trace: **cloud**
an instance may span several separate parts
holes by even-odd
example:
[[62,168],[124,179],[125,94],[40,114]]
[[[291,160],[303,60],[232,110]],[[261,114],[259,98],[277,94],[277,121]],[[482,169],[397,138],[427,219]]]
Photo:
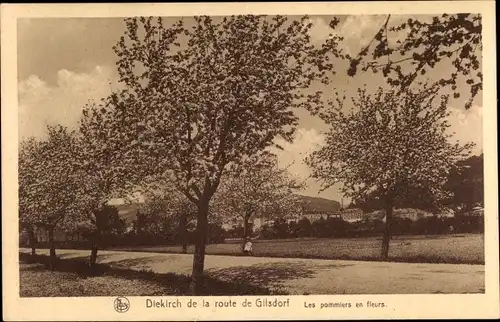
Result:
[[277,139],[276,143],[284,149],[282,150],[275,149],[274,151],[278,156],[278,160],[281,167],[290,166],[289,169],[292,174],[304,179],[310,175],[310,168],[304,163],[304,159],[311,153],[324,144],[324,136],[316,131],[313,127],[312,129],[299,128],[296,133],[294,140],[290,143],[282,139]]
[[303,128],[299,128],[296,133],[294,140],[290,143],[280,139],[276,140],[276,143],[281,146],[284,150],[273,150],[273,152],[277,154],[279,165],[282,167],[290,166],[289,169],[290,173],[305,181],[306,187],[304,190],[299,192],[299,194],[316,197],[322,197],[335,200],[340,201],[342,197],[339,192],[340,185],[336,185],[325,190],[322,190],[322,186],[320,182],[310,177],[311,171],[309,167],[305,164],[304,160],[309,154],[318,149],[325,144],[325,139],[324,135],[314,128],[309,129]]
[[333,30],[329,25],[329,21],[326,21],[324,18],[320,17],[309,18],[308,22],[312,23],[312,27],[309,31],[309,36],[310,36],[313,43],[318,42],[322,42],[328,38],[330,34],[333,34]]
[[[344,51],[352,56],[357,55],[374,37],[379,30],[383,27],[389,15],[350,15],[339,26],[338,31],[340,36],[344,37],[343,47]],[[409,19],[411,17],[406,15],[391,15],[388,24],[388,28],[398,26]],[[398,40],[402,40],[406,37],[408,30],[402,30],[398,32],[389,32],[388,36],[390,44]],[[422,22],[426,22],[432,19],[432,15],[426,15],[424,16],[419,16],[418,20]],[[411,16],[413,19],[416,16]]]
[[344,50],[348,53],[353,56],[357,55],[362,48],[366,46],[375,35],[378,30],[382,27],[387,17],[386,15],[353,15],[348,17],[340,24],[338,31],[340,36],[344,38]]
[[476,144],[473,150],[474,153],[478,154],[482,152],[483,146],[483,127],[482,123],[483,113],[482,107],[476,105],[467,110],[455,108],[451,110],[451,114],[448,119],[451,126],[449,129],[451,133],[454,133],[453,138],[461,144],[472,142]]
[[[294,140],[290,143],[282,139],[275,140],[277,144],[284,148],[281,150],[273,150],[278,156],[279,164],[283,167],[291,165],[289,169],[292,174],[306,180],[307,188],[301,194],[312,196],[319,196],[340,201],[342,197],[338,190],[341,185],[338,184],[322,192],[320,183],[314,179],[309,178],[311,171],[308,166],[304,163],[304,159],[312,152],[325,144],[325,137],[317,129],[313,128],[308,129],[304,128],[299,128],[296,133]],[[455,133],[453,139],[458,140],[461,145],[472,141],[476,144],[473,150],[475,154],[481,153],[483,146],[482,115],[482,107],[477,105],[468,110],[461,108],[453,108],[449,117],[450,131]],[[348,203],[349,199],[344,197],[344,201]]]
[[53,86],[48,85],[45,81],[36,75],[32,75],[18,84],[19,106],[19,133],[20,137],[34,136],[43,137],[47,125],[59,124],[74,128],[80,117],[82,108],[91,100],[98,100],[111,92],[110,82],[115,90],[117,87],[117,78],[110,68],[100,66],[96,66],[90,73],[77,73],[63,69],[58,71],[57,76],[57,84]]

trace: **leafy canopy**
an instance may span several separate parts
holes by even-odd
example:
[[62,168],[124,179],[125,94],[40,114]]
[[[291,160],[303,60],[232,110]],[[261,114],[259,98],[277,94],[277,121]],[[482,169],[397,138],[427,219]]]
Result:
[[136,173],[155,178],[159,175],[173,183],[191,201],[197,204],[202,200],[206,203],[216,191],[224,170],[231,163],[237,164],[271,146],[276,136],[291,140],[297,121],[292,109],[320,104],[319,93],[305,94],[314,81],[328,82],[327,74],[334,70],[329,57],[342,55],[337,47],[339,37],[331,37],[320,47],[311,44],[309,33],[312,26],[307,17],[291,21],[281,15],[273,17],[246,15],[219,18],[195,17],[192,26],[186,26],[182,19],[167,28],[162,20],[142,17],[126,19],[127,31],[114,49],[119,59],[117,64],[121,82],[126,85],[126,90],[114,94],[93,110],[113,121],[107,127],[115,139],[128,147],[123,156],[140,166]]
[[[437,83],[443,86],[449,86],[454,92],[453,96],[457,99],[460,95],[457,89],[458,82],[463,79],[470,88],[470,96],[465,108],[470,108],[473,100],[482,89],[483,75],[481,71],[480,60],[482,48],[482,22],[480,14],[445,14],[433,17],[431,22],[413,17],[389,27],[389,22],[398,18],[390,15],[366,47],[362,49],[356,57],[350,57],[350,67],[347,74],[354,76],[360,67],[362,71],[382,72],[388,84],[405,89],[440,64],[446,61],[451,61],[453,71],[449,74],[441,74]],[[402,39],[394,39],[393,34],[406,34]]]
[[351,108],[344,108],[344,102],[340,98],[330,102],[330,107],[319,114],[330,127],[326,135],[326,145],[312,154],[307,161],[313,168],[313,176],[322,180],[323,184],[328,187],[338,182],[343,183],[342,192],[354,199],[365,199],[377,191],[383,196],[391,195],[395,199],[407,197],[410,192],[427,190],[438,200],[444,198],[443,186],[447,179],[449,171],[455,162],[468,154],[473,144],[460,145],[452,142],[447,119],[450,112],[447,107],[447,96],[437,97],[438,86],[427,86],[420,90],[407,89],[403,91],[395,90],[386,91],[381,88],[373,94],[369,94],[365,89],[360,89],[357,98],[353,98]]
[[75,133],[62,126],[47,126],[47,139],[41,140],[30,138],[21,143],[19,158],[19,171],[20,217],[22,223],[53,228],[62,222],[67,215],[71,216],[79,212],[74,202],[77,197],[76,193],[77,187],[77,175],[74,167],[77,148]]
[[225,212],[225,217],[240,217],[244,219],[248,219],[253,215],[258,213],[263,214],[276,211],[285,212],[289,214],[300,210],[300,201],[294,192],[303,188],[303,183],[291,176],[287,167],[283,168],[279,167],[276,156],[271,154],[265,154],[262,156],[254,157],[227,172],[223,178],[219,190],[214,198],[214,203],[218,205],[217,209]]

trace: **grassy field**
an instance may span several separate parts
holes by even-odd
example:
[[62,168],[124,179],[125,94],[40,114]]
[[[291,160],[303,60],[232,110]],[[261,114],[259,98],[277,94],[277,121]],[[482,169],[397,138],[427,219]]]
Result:
[[[484,264],[484,236],[480,234],[465,234],[459,235],[413,236],[401,236],[393,237],[390,247],[390,260],[399,262],[432,263],[451,263]],[[267,257],[306,258],[329,259],[370,260],[380,260],[381,238],[333,239],[320,239],[308,238],[306,239],[271,240],[257,240],[253,242],[253,255]],[[233,242],[229,243],[208,245],[206,250],[207,254],[227,255],[241,255],[241,244]],[[115,248],[113,249],[136,251],[167,253],[182,253],[182,246],[151,246],[147,247]],[[193,253],[194,247],[189,245],[187,253]]]
[[[180,296],[189,295],[189,289],[190,279],[188,275],[175,273],[159,273],[149,269],[138,269],[129,265],[113,265],[99,264],[91,271],[86,263],[87,257],[69,258],[58,258],[54,272],[48,269],[49,256],[45,255],[38,255],[32,256],[25,253],[20,253],[20,297],[67,297],[90,296],[160,296],[171,295]],[[207,275],[201,295],[252,295],[257,294],[261,295],[288,294],[278,289],[274,290],[266,287],[250,284],[246,281],[225,281]]]
[[74,272],[49,271],[41,264],[32,264],[20,263],[20,297],[67,297],[90,296],[118,296],[125,294],[128,296],[148,296],[171,295],[175,294],[174,290],[165,285],[140,279],[129,279],[109,275],[95,276],[83,276]]

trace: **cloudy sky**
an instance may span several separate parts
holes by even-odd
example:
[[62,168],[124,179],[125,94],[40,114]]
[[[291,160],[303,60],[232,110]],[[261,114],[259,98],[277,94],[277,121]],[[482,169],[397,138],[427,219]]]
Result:
[[[116,57],[111,47],[117,42],[124,31],[124,24],[122,18],[48,19],[18,19],[18,78],[19,112],[19,137],[36,136],[43,136],[46,124],[58,123],[73,127],[79,119],[82,107],[91,99],[97,100],[109,94],[111,90],[119,87],[115,65]],[[322,121],[309,115],[306,111],[296,111],[301,120],[293,143],[278,142],[285,150],[279,152],[280,161],[284,166],[293,163],[290,170],[304,178],[309,176],[309,170],[303,162],[304,157],[323,142],[323,132],[326,128]],[[482,100],[479,96],[470,110],[464,110],[464,99],[455,100],[450,103],[452,113],[450,118],[451,130],[456,132],[455,138],[463,143],[471,141],[476,143],[475,153],[482,152]],[[335,32],[344,37],[342,48],[353,56],[370,40],[385,21],[386,16],[342,16]],[[344,91],[348,97],[354,93],[359,86],[365,85],[374,89],[383,82],[380,75],[361,74],[353,78],[346,75],[347,65],[340,62],[337,66],[337,74],[332,83],[325,88],[320,88],[325,92],[334,90]],[[312,40],[319,43],[332,32],[328,24],[332,16],[311,16],[313,27],[311,34]],[[340,201],[342,197],[338,194],[338,186],[320,192],[320,184],[309,178],[307,188],[302,194],[313,196],[320,196]],[[433,77],[450,71],[450,65],[442,64],[428,77]],[[394,23],[409,18],[406,16],[396,16],[390,19]],[[426,20],[430,17],[419,17]]]

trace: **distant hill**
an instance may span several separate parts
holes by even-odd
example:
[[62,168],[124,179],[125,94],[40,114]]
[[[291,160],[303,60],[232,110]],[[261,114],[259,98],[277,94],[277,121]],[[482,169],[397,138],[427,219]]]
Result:
[[[296,195],[301,201],[305,211],[324,212],[333,212],[338,211],[341,207],[340,203],[334,200],[318,197],[313,197],[300,195]],[[135,204],[117,204],[119,205],[112,205],[117,208],[119,213],[119,217],[125,220],[127,224],[127,226],[131,226],[137,217],[138,206]]]
[[341,207],[340,203],[334,200],[318,197],[302,196],[304,195],[296,195],[301,199],[305,211],[312,211],[331,212],[338,211]]

